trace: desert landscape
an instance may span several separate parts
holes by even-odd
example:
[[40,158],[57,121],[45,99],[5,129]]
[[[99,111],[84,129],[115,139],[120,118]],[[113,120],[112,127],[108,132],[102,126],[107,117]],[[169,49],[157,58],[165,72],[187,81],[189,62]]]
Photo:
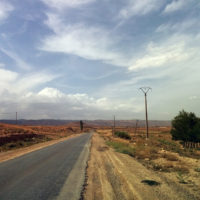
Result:
[[[79,122],[73,122],[66,125],[51,126],[43,125],[41,126],[17,125],[1,123],[0,126],[0,162],[15,158],[28,153],[45,147],[66,140],[66,138],[69,138],[80,135],[82,132],[80,128]],[[85,131],[90,130],[90,126],[85,126]]]
[[0,0],[0,200],[189,200],[200,200],[200,77],[200,1],[192,0],[70,0]]
[[184,148],[179,142],[171,139],[170,131],[171,127],[150,127],[150,138],[146,141],[145,128],[139,128],[136,133],[134,128],[117,127],[116,131],[125,132],[130,136],[130,138],[124,139],[112,134],[112,128],[103,128],[99,128],[93,136],[92,141],[91,153],[87,173],[87,182],[84,195],[85,199],[160,199],[196,199],[200,199],[200,194],[199,190],[200,186],[200,149],[190,149]]
[[171,126],[151,126],[149,129],[149,138],[146,140],[146,131],[145,127],[137,127],[119,126],[115,126],[115,134],[112,126],[107,126],[107,123],[102,126],[97,126],[97,124],[85,124],[84,131],[81,131],[79,122],[71,122],[66,125],[50,126],[38,126],[20,125],[0,124],[0,161],[5,161],[65,140],[69,138],[78,136],[84,132],[92,132],[91,144],[90,151],[85,178],[85,183],[82,192],[82,199],[93,199],[97,200],[106,199],[165,199],[200,199],[200,148],[186,148],[178,141],[172,140],[171,132]]

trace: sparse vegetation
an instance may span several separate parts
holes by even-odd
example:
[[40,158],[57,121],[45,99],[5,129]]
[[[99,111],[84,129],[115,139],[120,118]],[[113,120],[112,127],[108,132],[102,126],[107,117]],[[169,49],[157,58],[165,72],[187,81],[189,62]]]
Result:
[[179,141],[173,141],[170,132],[170,128],[150,128],[150,136],[149,140],[145,140],[144,128],[140,128],[137,134],[134,134],[134,129],[126,128],[118,128],[119,132],[124,132],[128,133],[131,137],[131,139],[127,140],[123,138],[116,137],[112,137],[112,133],[110,128],[110,134],[103,129],[102,132],[99,130],[100,135],[106,140],[108,145],[114,148],[116,151],[127,154],[137,159],[144,165],[156,171],[165,172],[180,172],[184,174],[189,173],[190,166],[185,164],[180,156],[186,156],[192,158],[200,158],[200,153],[197,149],[193,149],[183,148]]
[[126,139],[130,140],[131,138],[131,136],[126,132],[121,131],[117,131],[113,134],[115,134],[115,136],[125,139]]
[[122,143],[123,142],[108,141],[106,143],[107,145],[112,147],[118,152],[130,155],[130,156],[134,156],[135,154],[135,149],[126,144]]
[[76,127],[60,126],[22,126],[16,125],[0,124],[0,152],[2,151],[6,151],[12,149],[29,146],[34,144],[43,142],[48,141],[53,139],[57,139],[68,136],[77,132],[79,132],[79,130],[78,126]]
[[[200,184],[199,180],[200,174],[199,164],[200,152],[198,149],[192,148],[185,148],[179,140],[172,140],[171,127],[150,127],[149,132],[149,138],[147,141],[145,138],[145,127],[139,127],[136,134],[134,127],[116,127],[117,131],[123,132],[127,132],[132,138],[128,140],[120,137],[116,137],[112,135],[112,127],[106,129],[105,126],[103,129],[99,128],[98,131],[99,135],[103,138],[109,146],[113,148],[118,152],[130,155],[131,157],[123,156],[119,154],[114,154],[116,157],[128,160],[130,159],[130,163],[139,161],[141,166],[149,170],[149,172],[160,177],[164,177],[164,179],[156,179],[163,183],[167,180],[167,185],[172,185],[173,184],[172,188],[176,185],[178,190],[183,187],[183,191],[187,188],[196,190],[198,194]],[[148,175],[147,178],[154,180],[155,176]],[[105,153],[104,155],[102,151],[102,157],[105,158]],[[148,184],[148,180],[147,182],[143,182],[144,184]],[[112,151],[108,150],[107,154]],[[149,185],[152,184],[150,180]],[[145,178],[143,178],[139,181],[141,181]],[[134,159],[130,158],[134,157]]]
[[[118,130],[122,131],[126,131],[131,135],[131,140],[127,140],[119,137],[113,137],[111,128],[106,130],[104,129],[98,129],[99,134],[94,134],[93,139],[91,153],[92,155],[88,171],[90,179],[88,183],[90,189],[86,199],[90,199],[90,195],[96,195],[96,199],[101,199],[106,188],[106,194],[110,193],[111,195],[116,194],[119,196],[119,192],[126,195],[129,190],[133,191],[133,196],[128,196],[128,199],[134,199],[135,195],[135,190],[141,199],[162,199],[162,197],[168,199],[200,199],[199,188],[200,184],[199,180],[200,174],[194,171],[195,168],[199,167],[199,160],[182,156],[174,152],[175,148],[180,150],[180,152],[185,150],[178,141],[172,141],[169,128],[165,133],[160,133],[161,128],[151,128],[150,136],[149,140],[145,140],[144,128],[135,134],[134,129],[121,127],[117,127]],[[109,149],[105,152],[103,147],[104,145],[103,138],[109,146],[122,153],[126,153],[132,156],[128,156],[116,153]],[[110,183],[109,191],[105,185],[105,182]],[[150,188],[153,187],[158,187],[159,191]],[[105,180],[100,182],[102,175]],[[97,188],[102,188],[97,192]],[[133,185],[134,191],[130,186]],[[163,185],[159,188],[160,183]],[[151,192],[147,195],[148,190]],[[159,138],[162,142],[158,141]],[[130,153],[132,149],[133,153]],[[93,194],[92,191],[96,191]],[[127,198],[119,198],[123,199]]]

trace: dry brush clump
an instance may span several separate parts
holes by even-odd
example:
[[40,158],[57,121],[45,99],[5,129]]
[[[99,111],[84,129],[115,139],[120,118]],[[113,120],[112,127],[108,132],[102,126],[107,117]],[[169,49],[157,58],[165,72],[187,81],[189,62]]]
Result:
[[151,160],[149,163],[145,163],[148,167],[156,171],[167,172],[174,172],[189,173],[189,171],[190,167],[184,162],[180,160],[172,161],[166,159],[162,157],[155,160]]
[[164,158],[168,160],[169,161],[178,161],[179,160],[177,156],[173,154],[169,153],[165,153],[161,156]]

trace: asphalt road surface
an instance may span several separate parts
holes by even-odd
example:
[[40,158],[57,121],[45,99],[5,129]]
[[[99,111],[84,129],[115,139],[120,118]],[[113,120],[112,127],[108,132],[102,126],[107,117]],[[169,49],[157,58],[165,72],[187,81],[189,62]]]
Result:
[[85,172],[86,163],[88,158],[89,152],[89,147],[91,134],[85,132],[85,134],[67,140],[24,155],[20,157],[4,162],[0,163],[0,200],[55,200],[68,200],[79,199],[82,186],[84,182]]

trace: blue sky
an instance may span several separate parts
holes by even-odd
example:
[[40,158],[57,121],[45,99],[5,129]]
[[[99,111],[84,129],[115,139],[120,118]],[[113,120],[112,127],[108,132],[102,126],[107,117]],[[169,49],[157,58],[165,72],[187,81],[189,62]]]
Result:
[[144,95],[138,88],[145,86],[153,87],[148,96],[149,118],[159,120],[170,120],[181,110],[191,111],[199,115],[200,95],[199,85],[200,73],[200,1],[194,0],[100,0],[0,0],[0,114],[0,118],[14,118],[14,113],[19,112],[19,118],[34,119],[48,118],[61,119],[111,119],[115,114],[117,119],[144,119]]

